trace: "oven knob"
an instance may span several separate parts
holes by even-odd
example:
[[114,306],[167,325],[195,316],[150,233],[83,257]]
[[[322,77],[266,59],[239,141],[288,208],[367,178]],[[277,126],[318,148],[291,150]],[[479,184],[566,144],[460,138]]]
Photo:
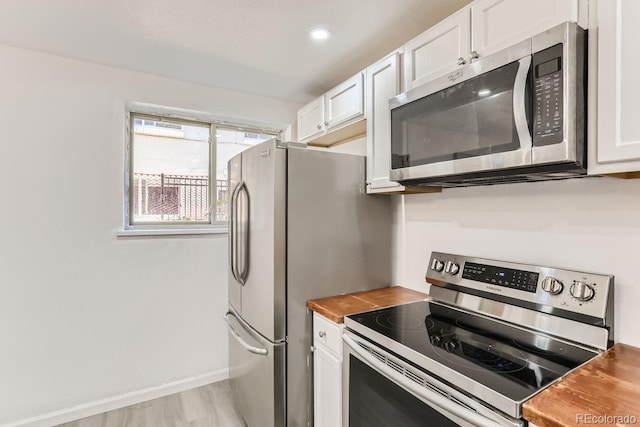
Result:
[[592,286],[584,282],[578,281],[574,281],[570,289],[570,294],[575,298],[580,301],[588,301],[592,299],[595,295],[595,291]]
[[437,272],[441,272],[443,269],[444,268],[444,264],[441,260],[434,258],[432,261],[431,265],[431,269],[437,271]]
[[443,344],[444,349],[448,352],[452,352],[456,350],[458,347],[459,346],[458,343],[455,338],[451,338],[451,339],[445,341]]
[[433,345],[439,346],[442,342],[442,337],[439,335],[434,335],[430,337],[430,340]]
[[454,262],[450,261],[449,260],[446,264],[446,266],[445,271],[451,275],[455,275],[459,272],[460,268],[458,264]]
[[553,277],[549,276],[542,281],[542,289],[547,292],[553,295],[556,295],[561,293],[563,289],[563,283]]

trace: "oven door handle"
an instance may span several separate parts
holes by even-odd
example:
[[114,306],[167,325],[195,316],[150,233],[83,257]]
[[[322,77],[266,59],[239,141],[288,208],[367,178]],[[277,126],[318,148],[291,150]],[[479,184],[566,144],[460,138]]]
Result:
[[496,427],[496,422],[461,407],[455,403],[437,393],[415,383],[377,359],[361,348],[356,341],[348,336],[342,335],[343,340],[356,355],[377,371],[392,381],[416,396],[428,402],[433,406],[439,408],[472,424],[479,427]]

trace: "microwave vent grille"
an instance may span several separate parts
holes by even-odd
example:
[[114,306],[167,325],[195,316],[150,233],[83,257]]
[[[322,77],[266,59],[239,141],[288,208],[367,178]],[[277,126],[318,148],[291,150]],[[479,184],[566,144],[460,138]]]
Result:
[[562,180],[572,178],[583,178],[588,176],[583,174],[577,174],[574,172],[546,172],[542,173],[533,173],[509,175],[484,176],[480,177],[442,177],[438,179],[428,180],[416,184],[424,186],[438,186],[444,188],[450,188],[507,184],[533,182],[537,182],[553,180]]

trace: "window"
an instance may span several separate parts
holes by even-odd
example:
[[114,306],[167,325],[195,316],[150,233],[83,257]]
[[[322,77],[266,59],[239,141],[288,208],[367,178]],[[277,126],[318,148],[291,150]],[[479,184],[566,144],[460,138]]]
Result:
[[130,112],[128,122],[127,167],[125,205],[125,230],[195,229],[210,228],[214,226],[225,226],[228,219],[227,196],[227,163],[235,155],[252,146],[278,136],[279,132],[204,121],[189,120]]

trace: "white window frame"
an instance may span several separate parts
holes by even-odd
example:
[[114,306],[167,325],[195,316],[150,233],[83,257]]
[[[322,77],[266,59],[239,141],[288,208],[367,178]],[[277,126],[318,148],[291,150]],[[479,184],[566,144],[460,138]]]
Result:
[[[123,229],[118,232],[117,236],[138,236],[228,233],[229,227],[227,221],[217,221],[215,205],[216,201],[216,187],[217,173],[216,166],[217,144],[216,133],[218,128],[271,135],[280,140],[284,130],[267,127],[261,127],[234,121],[218,120],[202,117],[202,114],[173,114],[170,108],[166,111],[157,109],[149,110],[142,108],[127,108],[125,112],[125,152],[123,206]],[[133,118],[151,119],[150,120],[175,122],[188,125],[209,126],[209,186],[210,220],[206,222],[188,222],[183,223],[171,222],[162,222],[131,224],[131,210],[133,158]]]

